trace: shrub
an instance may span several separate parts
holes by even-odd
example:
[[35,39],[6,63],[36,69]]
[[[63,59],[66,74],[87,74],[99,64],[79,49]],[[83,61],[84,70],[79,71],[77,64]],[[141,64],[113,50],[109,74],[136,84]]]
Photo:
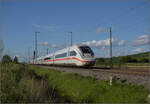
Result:
[[13,62],[17,64],[18,62],[18,60],[17,56],[15,56]]
[[10,56],[6,54],[6,55],[3,56],[2,60],[2,64],[4,64],[12,62],[12,60]]
[[55,102],[55,99],[51,98],[54,96],[50,93],[51,88],[50,87],[47,83],[47,82],[42,79],[37,78],[36,74],[31,70],[28,70],[28,66],[27,68],[26,65],[19,64],[15,64],[11,63],[12,64],[4,64],[0,66],[1,74],[1,80],[0,78],[1,84],[1,92],[0,94],[1,98],[1,102],[4,103],[45,103],[51,103]]

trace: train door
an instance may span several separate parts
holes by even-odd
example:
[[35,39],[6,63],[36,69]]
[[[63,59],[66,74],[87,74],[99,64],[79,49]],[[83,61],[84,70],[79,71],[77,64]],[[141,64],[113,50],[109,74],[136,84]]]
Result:
[[68,63],[71,64],[72,64],[72,56],[70,56],[70,53],[71,49],[69,47],[68,52],[68,59],[69,57]]
[[55,55],[53,53],[52,57],[53,63],[54,66]]

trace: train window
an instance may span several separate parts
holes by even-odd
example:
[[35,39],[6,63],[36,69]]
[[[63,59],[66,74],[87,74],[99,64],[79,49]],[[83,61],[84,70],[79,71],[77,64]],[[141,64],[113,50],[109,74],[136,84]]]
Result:
[[59,54],[54,57],[56,58],[60,58],[68,56],[67,55],[67,53],[61,53],[63,54]]
[[52,58],[51,57],[48,57],[44,58],[44,60],[48,60]]
[[42,59],[38,59],[38,61],[42,61]]
[[94,54],[90,47],[86,46],[81,46],[79,47],[80,49],[83,53],[91,53],[92,57]]
[[70,56],[76,56],[78,54],[74,51],[71,51],[70,54]]

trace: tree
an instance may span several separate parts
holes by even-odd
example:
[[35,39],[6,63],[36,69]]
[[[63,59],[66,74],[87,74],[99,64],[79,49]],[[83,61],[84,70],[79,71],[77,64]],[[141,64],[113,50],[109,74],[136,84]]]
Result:
[[1,36],[0,39],[0,60],[3,52],[3,43],[1,39]]
[[15,56],[13,61],[14,63],[18,63],[18,58],[19,57]]
[[6,54],[7,55],[4,55],[2,59],[2,63],[8,63],[12,62],[12,60],[10,56]]
[[97,59],[98,63],[103,63],[105,61],[104,58],[99,58]]

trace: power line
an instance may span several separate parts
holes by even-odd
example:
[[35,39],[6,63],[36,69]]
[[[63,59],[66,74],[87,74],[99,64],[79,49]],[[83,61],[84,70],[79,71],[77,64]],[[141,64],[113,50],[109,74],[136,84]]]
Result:
[[37,33],[41,33],[39,32],[35,32],[35,62],[37,62]]
[[29,64],[31,59],[30,58],[30,46],[28,49],[28,62]]
[[112,27],[110,27],[110,68],[111,70],[113,66],[112,59]]
[[72,46],[72,32],[68,32],[70,33],[70,46]]

